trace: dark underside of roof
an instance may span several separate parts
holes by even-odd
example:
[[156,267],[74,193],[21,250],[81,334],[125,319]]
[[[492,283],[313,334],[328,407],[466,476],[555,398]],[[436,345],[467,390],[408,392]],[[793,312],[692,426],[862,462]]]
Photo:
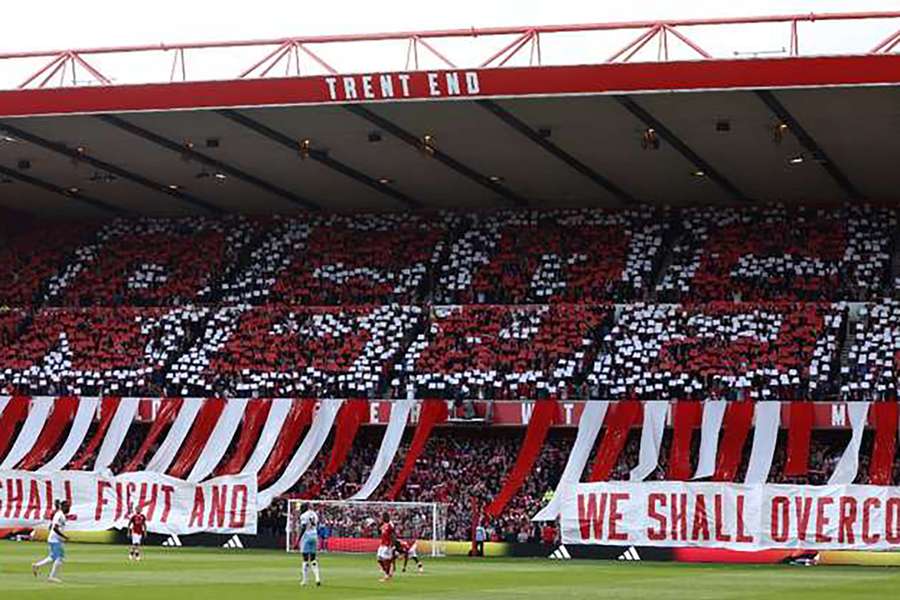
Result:
[[843,201],[900,202],[900,86],[873,86],[609,95],[278,107],[13,118],[0,120],[0,206],[49,218],[94,217],[106,214],[169,215],[224,213],[289,213],[306,210],[351,211],[589,207],[624,207],[634,205],[738,205],[778,201],[808,204]]

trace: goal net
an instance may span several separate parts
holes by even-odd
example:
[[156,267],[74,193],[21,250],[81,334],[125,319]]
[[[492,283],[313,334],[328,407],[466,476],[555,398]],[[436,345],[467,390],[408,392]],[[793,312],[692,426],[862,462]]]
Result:
[[416,550],[420,555],[441,556],[445,555],[445,536],[447,521],[447,505],[439,503],[303,500],[291,499],[287,501],[286,542],[288,552],[299,552],[301,534],[299,521],[302,503],[309,503],[311,509],[317,512],[319,519],[319,552],[376,552],[380,541],[380,527],[383,513],[387,512],[395,526],[397,538],[410,543],[416,542]]

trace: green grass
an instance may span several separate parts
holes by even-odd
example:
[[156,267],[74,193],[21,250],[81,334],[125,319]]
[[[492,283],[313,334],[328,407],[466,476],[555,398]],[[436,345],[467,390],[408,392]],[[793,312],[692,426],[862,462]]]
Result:
[[823,567],[695,565],[666,563],[581,561],[556,562],[544,559],[426,559],[426,574],[400,574],[389,584],[380,583],[373,556],[321,555],[324,583],[322,588],[301,588],[298,583],[299,557],[275,551],[146,548],[143,563],[129,563],[125,547],[71,544],[61,586],[32,578],[29,563],[45,554],[44,544],[0,542],[0,600],[25,599],[210,600],[345,599],[352,600],[417,598],[439,600],[501,600],[525,598],[547,599],[646,598],[653,600],[680,599],[762,599],[897,598],[900,590],[900,569],[865,567]]

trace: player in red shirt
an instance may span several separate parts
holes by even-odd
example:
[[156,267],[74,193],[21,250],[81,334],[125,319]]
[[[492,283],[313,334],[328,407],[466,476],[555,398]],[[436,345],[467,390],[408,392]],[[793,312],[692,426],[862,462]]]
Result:
[[142,557],[141,548],[143,536],[146,534],[146,518],[138,509],[131,517],[128,524],[128,527],[131,539],[131,543],[129,551],[129,560],[133,560],[140,561]]
[[396,538],[394,525],[390,520],[390,515],[386,512],[382,516],[382,522],[380,528],[380,544],[377,553],[377,560],[384,574],[380,581],[386,582],[391,579],[393,574],[394,553],[394,549]]
[[412,558],[416,564],[418,573],[424,573],[424,566],[417,554],[417,543],[415,540],[408,542],[396,538],[394,552],[394,571],[396,571],[396,559],[403,556],[403,563],[402,572],[406,572],[409,559]]

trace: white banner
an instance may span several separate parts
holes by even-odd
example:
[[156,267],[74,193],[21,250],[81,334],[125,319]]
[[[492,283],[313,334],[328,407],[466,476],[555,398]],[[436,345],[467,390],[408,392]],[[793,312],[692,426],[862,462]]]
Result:
[[845,484],[852,483],[856,478],[859,466],[859,457],[863,435],[868,416],[869,402],[848,402],[847,407],[852,429],[851,438],[844,452],[838,462],[829,480],[828,484]]
[[111,465],[116,457],[133,422],[139,406],[139,398],[122,398],[107,430],[94,464],[93,471],[103,472]]
[[151,472],[164,473],[168,470],[182,446],[198,414],[206,400],[185,398],[176,417],[173,422],[165,439],[146,466],[146,470]]
[[390,419],[374,464],[365,483],[360,488],[349,500],[367,500],[377,489],[393,463],[398,450],[412,409],[417,401],[410,399],[395,401],[391,408]]
[[580,419],[576,438],[560,480],[549,503],[537,514],[533,517],[531,521],[553,521],[559,516],[562,493],[569,486],[576,484],[580,480],[605,418],[609,405],[608,401],[588,401],[585,406]]
[[300,480],[321,450],[328,437],[339,409],[343,402],[342,399],[321,400],[311,425],[299,447],[277,481],[260,493],[258,501],[260,509],[267,508],[274,499],[287,491]]
[[719,438],[725,412],[728,402],[721,400],[708,400],[704,401],[701,427],[701,440],[697,467],[693,479],[700,479],[711,477],[715,471]]
[[196,482],[201,481],[210,475],[219,463],[229,448],[232,439],[243,418],[249,399],[233,398],[228,400],[202,451],[187,478],[188,482]]
[[241,473],[257,475],[264,465],[273,450],[291,408],[292,399],[272,399],[266,422],[263,427],[253,453],[243,468]]
[[54,457],[38,470],[45,472],[50,472],[62,469],[69,463],[81,446],[88,432],[90,426],[95,416],[99,402],[98,398],[85,398],[79,400],[79,404],[66,440],[63,445]]
[[806,486],[784,485],[753,485],[677,482],[640,483],[608,482],[578,484],[567,489],[562,502],[561,521],[563,543],[570,544],[623,545],[677,547],[705,547],[752,551],[775,548],[814,550],[840,549],[895,550],[900,541],[900,487],[848,485]]
[[68,500],[71,505],[68,528],[73,531],[87,531],[126,527],[133,512],[139,508],[147,519],[148,530],[155,533],[183,535],[202,532],[255,534],[257,527],[257,489],[255,476],[243,475],[220,477],[196,484],[152,472],[135,472],[112,477],[105,477],[93,472],[63,471],[52,473],[38,473],[22,471],[0,471],[0,528],[33,527],[46,526],[52,515],[54,500]]
[[645,402],[643,408],[644,412],[639,453],[639,461],[637,465],[630,473],[629,480],[639,482],[644,480],[658,467],[660,450],[665,428],[669,405],[668,401],[657,401],[653,402]]
[[754,434],[750,458],[744,481],[745,484],[764,484],[767,480],[770,473],[775,451],[780,424],[781,402],[765,401],[760,401],[755,404],[755,421]]
[[52,411],[55,398],[41,397],[31,399],[29,411],[24,423],[21,428],[14,444],[0,466],[0,470],[14,469],[19,462],[26,457],[33,447]]

